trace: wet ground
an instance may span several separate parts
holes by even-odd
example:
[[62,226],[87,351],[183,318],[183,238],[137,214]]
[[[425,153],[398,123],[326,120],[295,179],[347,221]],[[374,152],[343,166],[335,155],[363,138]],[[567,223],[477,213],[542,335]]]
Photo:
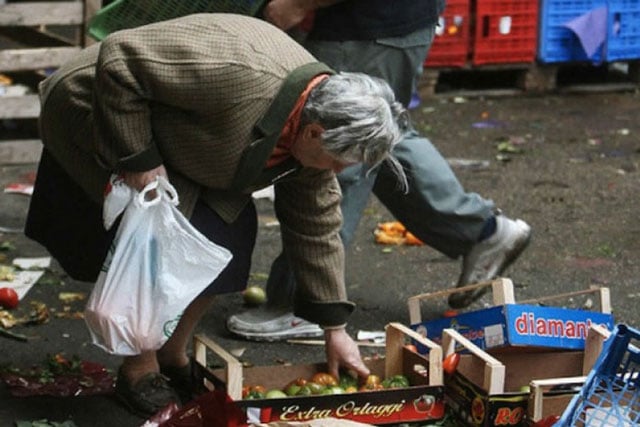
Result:
[[[584,289],[592,285],[610,287],[615,320],[640,327],[640,236],[638,192],[640,188],[640,92],[628,91],[617,93],[548,94],[543,96],[473,97],[442,95],[425,100],[413,112],[417,127],[439,147],[444,156],[452,160],[463,186],[493,200],[509,216],[522,218],[531,224],[535,233],[531,245],[518,262],[505,274],[516,284],[516,299],[521,300]],[[382,330],[389,321],[408,323],[407,297],[452,286],[459,273],[459,260],[451,260],[427,247],[388,247],[375,244],[372,233],[378,223],[393,219],[377,201],[372,199],[349,251],[347,279],[350,298],[359,304],[349,324],[349,331]],[[25,367],[42,362],[48,354],[75,355],[116,369],[120,361],[91,345],[84,321],[51,314],[48,324],[14,327],[11,331],[29,336],[26,343],[0,336],[0,365]],[[18,398],[9,396],[5,387],[0,384],[0,427],[11,426],[18,420],[73,420],[77,426],[138,426],[143,420],[130,415],[109,397],[44,398]],[[245,309],[240,295],[223,296],[198,329],[229,350],[245,349],[241,359],[254,364],[267,365],[289,362],[322,361],[322,348],[314,345],[258,344],[235,339],[225,331],[224,318]],[[83,301],[63,304],[58,298],[60,292],[89,292],[91,285],[67,279],[54,263],[46,279],[31,289],[19,308],[28,312],[30,302],[41,301],[59,313],[68,304],[71,312],[82,310]],[[261,224],[253,268],[252,284],[263,285],[270,262],[279,250],[279,236],[269,200],[258,200]],[[22,228],[29,200],[27,195],[0,194],[0,227]],[[0,243],[5,263],[19,256],[31,257],[48,255],[43,249],[18,233],[2,233]],[[30,180],[37,165],[1,166],[0,185]],[[422,308],[424,317],[438,315],[444,307],[443,301],[435,301]],[[363,348],[366,355],[377,349]],[[490,300],[485,297],[476,308]]]

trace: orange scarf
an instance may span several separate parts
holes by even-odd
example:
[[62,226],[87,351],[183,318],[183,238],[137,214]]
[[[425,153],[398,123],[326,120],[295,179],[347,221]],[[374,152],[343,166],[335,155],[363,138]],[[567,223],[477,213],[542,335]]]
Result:
[[329,76],[328,74],[320,74],[312,79],[308,84],[298,99],[293,109],[289,115],[281,133],[280,137],[266,165],[267,168],[272,167],[280,163],[289,158],[291,148],[294,144],[299,131],[301,116],[303,108],[312,89]]

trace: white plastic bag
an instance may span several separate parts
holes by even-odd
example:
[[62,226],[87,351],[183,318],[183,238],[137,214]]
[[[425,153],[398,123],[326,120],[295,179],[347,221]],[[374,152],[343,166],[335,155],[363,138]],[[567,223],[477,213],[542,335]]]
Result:
[[[124,208],[124,213],[113,243],[85,308],[85,318],[94,344],[113,354],[122,355],[134,355],[159,349],[172,333],[183,311],[191,301],[215,279],[232,258],[229,251],[213,243],[195,229],[177,209],[178,200],[175,190],[166,179],[160,177],[139,193],[131,189],[120,180],[111,179],[112,189],[105,198],[104,217],[105,227],[109,228]],[[155,198],[147,200],[154,190]]]

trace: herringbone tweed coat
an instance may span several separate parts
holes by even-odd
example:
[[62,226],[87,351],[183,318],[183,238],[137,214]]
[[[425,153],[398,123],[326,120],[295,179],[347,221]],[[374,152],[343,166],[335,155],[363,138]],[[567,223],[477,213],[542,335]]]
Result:
[[115,171],[144,171],[164,164],[180,197],[181,209],[188,217],[199,197],[227,221],[232,221],[249,200],[253,190],[275,183],[275,209],[280,222],[283,243],[299,283],[295,313],[325,326],[345,323],[354,305],[346,300],[344,281],[344,253],[338,233],[341,225],[340,190],[333,172],[300,167],[293,159],[275,168],[265,170],[265,164],[296,100],[313,75],[332,71],[314,58],[286,34],[266,22],[253,18],[228,14],[199,14],[111,34],[100,44],[89,47],[43,82],[40,88],[42,107],[40,126],[44,146],[94,201],[101,203],[107,177]]

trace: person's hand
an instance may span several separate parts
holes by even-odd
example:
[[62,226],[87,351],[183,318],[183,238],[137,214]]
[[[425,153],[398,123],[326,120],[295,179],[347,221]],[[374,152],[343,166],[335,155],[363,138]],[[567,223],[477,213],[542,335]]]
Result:
[[370,374],[370,370],[366,367],[361,357],[358,346],[348,334],[343,327],[338,329],[329,329],[325,330],[325,345],[328,369],[328,372],[339,379],[339,368],[342,367],[348,370],[353,370],[360,378],[365,378]]
[[167,173],[165,167],[162,165],[150,170],[142,172],[121,172],[124,182],[130,187],[136,189],[134,190],[140,191],[148,184],[156,180],[157,177],[160,176],[167,177]]
[[301,23],[309,12],[313,11],[315,8],[314,2],[309,0],[272,0],[267,3],[264,9],[263,15],[265,20],[276,26],[282,30],[286,31]]

